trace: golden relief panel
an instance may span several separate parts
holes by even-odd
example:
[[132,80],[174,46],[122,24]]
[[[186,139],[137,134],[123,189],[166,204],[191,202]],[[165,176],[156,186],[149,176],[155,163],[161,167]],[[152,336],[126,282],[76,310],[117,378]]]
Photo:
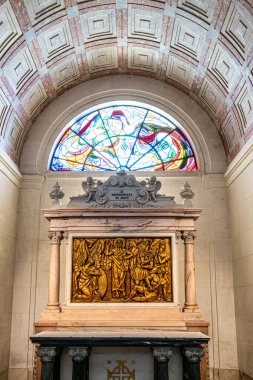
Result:
[[72,285],[71,302],[172,302],[172,269],[171,238],[137,238],[133,237],[103,238],[92,238],[73,238],[72,265]]

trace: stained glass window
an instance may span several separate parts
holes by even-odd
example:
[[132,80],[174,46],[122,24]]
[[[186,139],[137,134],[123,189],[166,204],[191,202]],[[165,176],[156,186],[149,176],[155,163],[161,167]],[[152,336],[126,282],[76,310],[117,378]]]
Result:
[[70,124],[58,140],[50,161],[50,169],[54,171],[116,171],[122,169],[129,171],[193,171],[197,169],[197,164],[193,149],[185,134],[173,118],[156,108],[133,102],[113,102],[109,104],[105,104],[82,115]]

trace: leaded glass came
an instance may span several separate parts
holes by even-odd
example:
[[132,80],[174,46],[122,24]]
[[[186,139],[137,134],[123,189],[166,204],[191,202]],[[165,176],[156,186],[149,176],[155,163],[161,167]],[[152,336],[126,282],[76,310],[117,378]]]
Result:
[[64,133],[60,138],[51,159],[50,169],[54,171],[116,171],[122,169],[129,171],[193,171],[197,169],[196,159],[191,145],[185,135],[174,120],[168,115],[147,107],[133,104],[122,104],[118,103],[102,107],[85,114],[75,121]]

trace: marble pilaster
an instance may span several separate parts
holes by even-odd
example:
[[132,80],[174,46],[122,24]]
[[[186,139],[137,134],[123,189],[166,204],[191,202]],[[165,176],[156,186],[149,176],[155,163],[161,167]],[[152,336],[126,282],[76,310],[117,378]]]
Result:
[[41,380],[58,380],[58,378],[55,365],[56,365],[57,352],[57,348],[55,347],[46,347],[42,346],[44,347],[39,347],[37,351],[37,356],[40,358],[41,362]]
[[201,380],[200,371],[200,363],[204,353],[203,352],[203,348],[200,346],[196,347],[184,347],[182,351],[184,357],[183,360],[184,365],[183,372],[183,380]]
[[196,292],[195,269],[194,246],[194,241],[197,235],[195,231],[184,231],[182,234],[182,239],[184,240],[185,250],[185,302],[183,310],[185,312],[199,312],[199,310],[196,299]]
[[60,285],[60,252],[61,240],[63,239],[63,235],[61,231],[50,231],[48,235],[50,239],[51,250],[50,263],[49,285],[48,294],[48,303],[46,309],[48,311],[60,311],[59,293]]
[[154,380],[169,380],[169,376],[168,363],[170,359],[172,356],[172,349],[168,347],[163,347],[161,348],[153,348],[154,364]]
[[89,378],[89,349],[86,347],[71,347],[68,349],[68,353],[71,358],[73,363],[72,374],[72,380],[88,380]]

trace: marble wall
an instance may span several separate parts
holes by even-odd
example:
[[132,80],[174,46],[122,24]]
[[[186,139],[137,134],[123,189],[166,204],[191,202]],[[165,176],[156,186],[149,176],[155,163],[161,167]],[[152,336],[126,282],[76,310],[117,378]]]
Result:
[[[82,174],[51,173],[47,172],[47,164],[53,144],[58,135],[68,123],[81,112],[102,102],[118,99],[138,100],[156,106],[169,113],[181,123],[190,135],[195,146],[200,163],[200,169],[197,175],[183,176],[169,176],[161,172],[159,179],[163,182],[162,192],[168,195],[175,195],[178,201],[181,187],[187,179],[196,195],[194,201],[195,207],[203,207],[203,212],[197,223],[198,237],[196,241],[196,266],[197,298],[205,319],[210,322],[210,334],[211,338],[209,356],[209,362],[211,370],[211,378],[237,380],[238,374],[234,304],[232,253],[229,228],[226,184],[224,180],[224,173],[226,165],[223,148],[215,126],[198,104],[177,89],[147,78],[116,76],[89,81],[70,90],[57,99],[38,118],[31,130],[22,154],[21,165],[23,176],[19,210],[13,307],[10,370],[9,380],[27,380],[32,373],[33,351],[28,337],[33,333],[33,322],[38,320],[47,302],[49,263],[49,240],[47,236],[49,223],[41,216],[40,209],[50,207],[50,199],[48,195],[56,181],[60,182],[66,195],[64,202],[72,195],[78,195],[81,191]],[[179,243],[179,267],[180,301],[183,306],[184,299],[184,257],[183,242]],[[64,242],[61,257],[61,301],[64,301],[65,255]]]
[[44,274],[44,266],[48,264],[49,257],[47,254],[41,264],[41,259],[38,255],[39,248],[42,243],[40,240],[40,231],[41,217],[40,213],[41,203],[41,191],[43,182],[43,178],[36,176],[31,178],[30,176],[23,176],[21,186],[21,191],[18,210],[16,255],[15,266],[15,279],[13,287],[12,327],[11,336],[9,379],[27,380],[32,378],[33,354],[32,346],[30,344],[29,337],[33,332],[33,323],[39,316],[35,314],[36,309],[34,305],[40,303],[40,298],[45,299],[46,293],[41,298],[40,289],[40,282]]
[[[194,206],[204,209],[196,225],[198,233],[196,241],[196,267],[197,297],[200,307],[204,314],[204,319],[210,322],[210,332],[211,340],[210,345],[209,362],[211,370],[211,377],[219,371],[228,374],[230,380],[237,372],[236,334],[235,329],[233,282],[231,245],[229,238],[226,189],[223,175],[160,178],[163,183],[162,192],[168,195],[176,195],[176,201],[180,202],[179,191],[187,178],[195,193]],[[47,234],[49,223],[40,213],[40,209],[50,207],[51,201],[48,195],[56,181],[60,182],[66,195],[63,202],[67,203],[68,197],[82,193],[81,183],[83,179],[80,175],[75,175],[71,178],[49,175],[45,177],[25,175],[23,177],[19,209],[19,214],[13,307],[10,370],[10,379],[27,380],[32,367],[33,359],[33,350],[28,338],[33,332],[33,322],[39,319],[47,301],[50,249]],[[180,304],[184,304],[184,253],[183,242],[179,242],[179,282]],[[61,255],[61,302],[64,303],[65,282],[65,251],[63,242],[63,249]]]
[[6,380],[8,375],[9,358],[11,331],[12,295],[13,293],[13,282],[14,266],[15,250],[16,228],[16,219],[19,193],[20,179],[21,177],[17,169],[3,152],[0,152],[0,228],[0,337],[0,380]]
[[235,307],[239,366],[240,370],[252,378],[253,378],[253,325],[252,327],[253,314],[253,219],[253,140],[251,139],[238,157],[229,168],[226,174],[226,178],[228,189],[230,215],[232,235],[233,268],[235,292]]

